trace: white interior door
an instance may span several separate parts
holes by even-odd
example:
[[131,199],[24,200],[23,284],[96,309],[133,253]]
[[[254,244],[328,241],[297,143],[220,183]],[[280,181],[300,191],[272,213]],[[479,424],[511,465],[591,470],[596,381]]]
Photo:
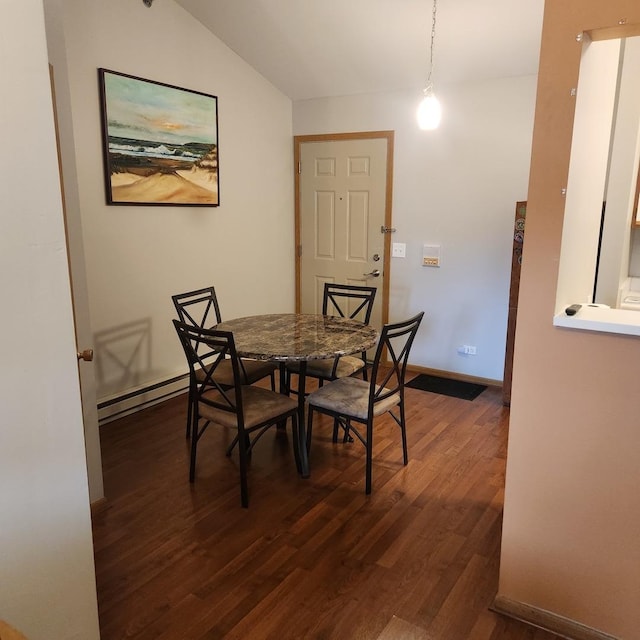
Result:
[[345,284],[375,286],[378,290],[371,320],[372,325],[380,328],[387,316],[384,284],[386,279],[388,243],[384,229],[387,218],[387,159],[389,140],[385,138],[327,140],[303,142],[300,146],[299,164],[300,287],[299,296],[301,313],[321,313],[324,282]]
[[65,233],[67,244],[67,253],[76,339],[79,367],[78,371],[81,396],[90,503],[96,503],[104,499],[104,493],[95,379],[92,363],[84,361],[92,359],[92,335],[89,318],[88,295],[86,284],[86,273],[81,235],[79,224],[69,220],[63,172],[63,149],[64,143],[61,138],[58,108],[56,100],[56,89],[53,69],[50,65],[50,76],[54,121],[57,149]]

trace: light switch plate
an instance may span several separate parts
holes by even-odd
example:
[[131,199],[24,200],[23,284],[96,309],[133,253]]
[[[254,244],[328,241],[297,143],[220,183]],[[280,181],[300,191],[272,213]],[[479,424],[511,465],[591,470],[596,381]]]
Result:
[[392,257],[406,258],[406,243],[395,243],[395,241],[392,245]]

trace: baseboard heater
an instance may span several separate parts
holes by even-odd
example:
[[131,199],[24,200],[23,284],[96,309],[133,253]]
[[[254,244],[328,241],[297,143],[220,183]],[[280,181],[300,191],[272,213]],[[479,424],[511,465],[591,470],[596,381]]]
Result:
[[183,374],[140,387],[126,393],[114,396],[97,403],[99,424],[103,424],[124,416],[149,407],[186,391],[188,387],[188,374]]

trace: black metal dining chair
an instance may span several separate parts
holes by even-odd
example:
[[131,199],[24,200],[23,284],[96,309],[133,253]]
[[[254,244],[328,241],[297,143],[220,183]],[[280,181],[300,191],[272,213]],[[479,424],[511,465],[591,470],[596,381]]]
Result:
[[[374,419],[383,414],[389,412],[401,430],[404,466],[408,464],[404,390],[406,369],[410,350],[424,314],[421,312],[408,320],[391,324],[387,324],[383,327],[371,370],[371,381],[366,381],[351,376],[331,381],[307,396],[308,415],[306,447],[310,452],[313,421],[315,412],[330,415],[344,430],[344,441],[348,440],[353,433],[366,448],[366,473],[365,490],[366,494],[371,494],[373,440],[374,432]],[[386,349],[390,363],[382,363],[382,356]],[[362,432],[353,423],[364,425]],[[337,440],[337,433],[334,427],[333,442]]]
[[[214,287],[210,286],[189,292],[173,295],[172,300],[180,321],[195,327],[209,328],[222,322],[219,304]],[[253,384],[269,376],[272,390],[276,391],[275,378],[275,371],[279,368],[277,363],[247,359],[243,358],[240,362],[240,369],[244,380],[243,384]],[[233,386],[233,370],[230,362],[227,363],[221,363],[217,373],[219,383],[224,386]],[[192,420],[191,411],[193,390],[190,384],[189,395],[189,407],[187,419],[186,437],[190,437]],[[196,371],[196,379],[203,376],[202,372]]]
[[[191,384],[194,390],[191,400],[192,404],[191,445],[189,473],[190,483],[195,481],[196,462],[198,442],[210,425],[214,423],[235,431],[235,435],[225,454],[230,456],[234,446],[238,444],[240,469],[241,503],[243,507],[248,507],[248,486],[247,473],[248,459],[255,444],[270,427],[284,423],[291,417],[296,464],[300,470],[298,418],[298,402],[288,396],[263,388],[244,384],[244,377],[236,351],[232,332],[203,329],[177,320],[172,320],[187,359]],[[219,375],[219,368],[225,366],[230,362],[233,378],[231,387],[218,381],[227,374]]]
[[[350,318],[369,324],[377,289],[374,287],[325,283],[323,293],[322,314]],[[321,359],[308,361],[306,368],[306,376],[316,378],[320,387],[325,382],[353,375],[358,372],[362,372],[363,379],[367,381],[367,372],[366,351],[358,355],[347,355],[332,359]],[[291,385],[291,375],[299,373],[299,363],[294,362],[287,365],[285,369],[285,386],[288,392],[298,393],[297,389],[293,389]]]

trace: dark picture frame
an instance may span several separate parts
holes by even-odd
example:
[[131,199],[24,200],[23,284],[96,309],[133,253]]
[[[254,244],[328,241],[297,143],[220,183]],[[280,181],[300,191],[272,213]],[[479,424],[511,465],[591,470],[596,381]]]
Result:
[[108,205],[185,206],[219,206],[218,123],[218,102],[215,96],[102,68],[98,68],[99,77],[106,200]]

